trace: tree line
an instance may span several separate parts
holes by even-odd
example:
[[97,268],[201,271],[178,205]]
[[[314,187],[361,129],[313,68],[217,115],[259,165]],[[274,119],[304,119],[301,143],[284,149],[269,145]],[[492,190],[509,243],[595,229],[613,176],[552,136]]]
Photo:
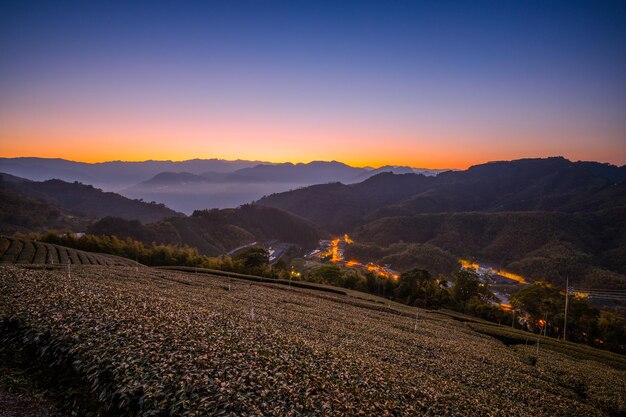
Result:
[[[564,291],[548,283],[538,282],[522,287],[510,297],[513,310],[503,309],[498,303],[497,298],[475,272],[467,270],[460,270],[450,275],[448,279],[433,276],[428,270],[414,269],[401,273],[398,280],[392,280],[366,272],[342,268],[336,265],[324,265],[303,276],[305,280],[357,290],[381,296],[408,305],[429,309],[449,309],[501,324],[556,338],[563,338],[564,325],[565,297]],[[585,299],[570,296],[568,301],[567,340],[626,354],[626,319],[613,310],[594,307]]]

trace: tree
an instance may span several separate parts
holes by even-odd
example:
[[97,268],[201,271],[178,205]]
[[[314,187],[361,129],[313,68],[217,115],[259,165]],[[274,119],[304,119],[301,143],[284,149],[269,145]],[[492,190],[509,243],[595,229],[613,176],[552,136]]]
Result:
[[496,299],[495,295],[491,292],[485,284],[481,282],[480,278],[474,271],[462,270],[457,273],[455,283],[452,289],[452,297],[461,308],[465,309],[470,301],[470,300],[475,299],[481,302],[486,302],[495,301]]
[[619,317],[614,313],[609,311],[602,311],[597,323],[599,339],[596,343],[607,349],[618,352],[622,352],[626,351],[626,319]]
[[446,303],[449,297],[445,287],[440,286],[440,282],[433,277],[428,271],[420,269],[413,269],[401,274],[395,290],[395,294],[398,301],[411,305],[419,306],[427,308],[437,308]]
[[523,287],[510,297],[511,304],[516,308],[521,309],[536,318],[543,318],[547,312],[551,317],[556,314],[557,310],[562,310],[561,306],[564,302],[564,295],[560,294],[560,290],[546,283],[537,281],[529,285]]
[[264,249],[260,247],[252,247],[243,250],[234,256],[234,261],[239,264],[245,273],[253,274],[256,273],[263,273],[269,265],[269,253]]
[[344,280],[343,274],[341,268],[335,265],[324,265],[313,272],[310,277],[316,282],[339,286],[343,286]]
[[396,290],[396,295],[397,299],[404,303],[411,305],[415,305],[419,304],[423,306],[425,304],[424,300],[427,292],[427,288],[432,280],[430,273],[428,271],[419,269],[412,269],[412,270],[402,273],[399,278]]
[[562,327],[564,306],[565,297],[558,288],[544,282],[538,281],[523,287],[510,297],[510,301],[512,306],[527,313],[530,317],[528,323],[530,328],[536,328],[548,335],[548,326],[552,328],[551,332],[554,334]]

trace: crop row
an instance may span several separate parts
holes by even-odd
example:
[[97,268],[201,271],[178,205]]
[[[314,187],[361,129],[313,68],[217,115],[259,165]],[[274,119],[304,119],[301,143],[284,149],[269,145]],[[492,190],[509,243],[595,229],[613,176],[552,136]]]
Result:
[[38,334],[46,332],[72,358],[71,362],[103,406],[116,409],[118,415],[221,415],[244,416],[277,415],[293,416],[308,415],[447,415],[588,416],[619,415],[626,412],[626,373],[595,361],[583,361],[543,348],[532,362],[527,359],[536,352],[529,346],[508,347],[498,340],[476,332],[463,322],[421,310],[416,320],[416,310],[382,310],[379,304],[344,295],[264,283],[145,268],[135,272],[127,268],[77,267],[70,276],[60,271],[27,270],[11,266],[0,267],[0,317],[11,317]]
[[619,370],[626,371],[626,358],[622,355],[576,343],[562,341],[552,338],[538,335],[524,331],[503,326],[495,325],[491,323],[484,324],[480,323],[472,323],[468,326],[479,332],[496,338],[508,345],[538,345],[543,349],[547,349],[553,351],[562,353],[578,359],[593,360],[600,362]]
[[110,255],[92,253],[52,244],[15,238],[0,237],[0,263],[9,264],[15,263],[20,264],[48,264],[53,265],[57,264],[92,265],[119,266],[136,266],[134,261]]

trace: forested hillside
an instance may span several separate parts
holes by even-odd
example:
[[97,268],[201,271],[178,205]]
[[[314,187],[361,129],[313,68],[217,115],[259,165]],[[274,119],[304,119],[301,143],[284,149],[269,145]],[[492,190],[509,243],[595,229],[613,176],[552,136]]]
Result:
[[380,174],[360,183],[351,185],[336,184],[325,184],[273,195],[259,200],[258,204],[287,210],[306,218],[333,232],[340,233],[377,218],[420,213],[519,211],[541,211],[588,212],[626,205],[626,168],[591,162],[572,162],[562,158],[528,159],[507,162],[494,162],[472,167],[465,171],[450,171],[431,177],[413,174],[396,175],[389,173]]
[[379,247],[393,249],[379,252],[385,256],[398,255],[407,249],[395,242],[424,244],[441,249],[457,257],[476,258],[495,263],[534,279],[547,280],[563,287],[568,276],[573,283],[584,283],[588,286],[623,288],[626,284],[626,207],[603,212],[574,214],[567,213],[526,212],[421,214],[383,218],[356,229],[353,234],[354,239],[363,244],[373,244]]
[[206,255],[219,255],[240,246],[254,242],[274,239],[299,245],[306,248],[316,246],[319,239],[327,237],[327,233],[308,221],[281,210],[265,207],[246,205],[236,209],[210,210],[197,211],[190,217],[171,217],[158,222],[146,225],[117,218],[105,218],[89,227],[88,232],[97,235],[115,235],[119,237],[129,237],[147,243],[156,242],[174,244],[183,244],[198,248],[199,252]]
[[349,255],[359,259],[392,265],[400,270],[415,267],[425,268],[437,273],[449,273],[458,257],[476,258],[495,263],[534,279],[543,279],[562,286],[568,276],[575,282],[604,287],[623,287],[626,283],[626,168],[592,162],[572,162],[562,158],[548,158],[489,163],[472,167],[465,171],[445,172],[435,176],[380,174],[358,184],[325,184],[270,196],[260,200],[258,204],[285,209],[308,219],[334,233],[350,232],[359,244],[349,249]]
[[9,235],[18,232],[41,232],[50,229],[67,229],[80,228],[85,226],[85,221],[66,215],[56,205],[44,200],[27,196],[6,190],[0,187],[0,233]]
[[12,193],[43,200],[74,216],[95,219],[107,216],[114,216],[129,219],[135,219],[145,222],[157,221],[166,217],[181,215],[161,204],[149,203],[137,200],[132,200],[115,193],[103,191],[90,185],[83,184],[76,182],[70,183],[59,180],[51,180],[40,182],[32,181],[6,174],[0,174],[0,188]]

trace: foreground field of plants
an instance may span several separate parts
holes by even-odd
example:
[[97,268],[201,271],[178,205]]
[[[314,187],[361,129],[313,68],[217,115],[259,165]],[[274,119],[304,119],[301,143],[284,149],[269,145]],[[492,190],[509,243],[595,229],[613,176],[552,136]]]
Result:
[[117,256],[108,255],[108,254],[88,252],[54,244],[46,243],[40,241],[0,236],[0,263],[5,264],[28,264],[65,266],[69,264],[76,265],[94,265],[117,266],[135,266],[135,262],[131,260]]
[[[20,344],[56,366],[71,366],[75,384],[91,397],[91,403],[102,415],[181,416],[229,415],[233,416],[366,415],[376,416],[415,415],[615,416],[626,414],[626,372],[605,364],[543,349],[537,353],[534,345],[513,345],[509,347],[497,339],[474,331],[468,324],[443,315],[420,310],[416,321],[416,309],[339,294],[197,274],[162,270],[90,266],[76,267],[70,276],[61,271],[30,270],[7,265],[0,268],[0,314],[3,343]],[[255,308],[251,317],[250,300]]]

